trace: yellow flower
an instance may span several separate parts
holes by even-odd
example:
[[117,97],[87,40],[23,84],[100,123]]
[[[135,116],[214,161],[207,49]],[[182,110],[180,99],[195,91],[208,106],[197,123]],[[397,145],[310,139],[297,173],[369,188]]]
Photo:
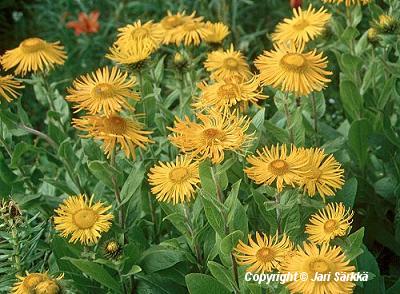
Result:
[[126,50],[133,46],[137,44],[141,44],[141,46],[148,48],[152,51],[157,50],[163,40],[165,32],[161,26],[151,21],[142,24],[140,19],[132,24],[127,25],[124,27],[118,29],[119,33],[117,37],[117,41],[115,43],[121,48]]
[[210,108],[214,107],[220,110],[228,106],[229,107],[233,106],[239,103],[243,103],[247,106],[248,103],[252,103],[256,104],[259,100],[266,99],[268,96],[262,94],[262,90],[259,86],[258,78],[254,77],[249,80],[245,81],[240,78],[232,78],[221,81],[219,81],[209,85],[205,82],[199,83],[198,86],[202,92],[200,96],[193,105],[195,108],[202,109]]
[[64,200],[55,211],[56,215],[54,217],[55,229],[59,232],[62,237],[67,237],[71,235],[69,242],[75,243],[79,240],[83,245],[94,244],[98,242],[102,232],[107,232],[110,228],[112,224],[113,215],[105,212],[111,209],[111,206],[106,206],[101,202],[92,203],[93,199],[93,195],[88,201],[86,195],[78,195],[74,196],[71,196]]
[[186,21],[180,26],[176,29],[174,33],[173,40],[177,46],[182,43],[186,46],[192,45],[196,45],[196,46],[200,44],[202,40],[204,40],[207,35],[211,33],[204,23],[199,20],[195,19],[190,20]]
[[247,168],[244,170],[248,177],[258,184],[271,185],[276,181],[276,185],[278,192],[281,192],[286,185],[294,187],[295,185],[300,183],[301,179],[305,172],[304,170],[303,170],[307,163],[307,157],[304,151],[293,146],[289,154],[287,154],[287,149],[286,145],[279,146],[279,144],[270,148],[264,147],[261,152],[257,149],[257,156],[252,155],[247,158],[247,160],[252,166]]
[[119,242],[113,239],[106,241],[103,245],[103,252],[105,257],[109,259],[118,259],[119,256],[120,258],[122,251],[122,247],[120,243],[119,245]]
[[298,272],[303,272],[308,275],[308,279],[304,281],[300,279],[288,282],[287,286],[291,293],[315,294],[336,293],[353,293],[354,283],[349,281],[337,281],[333,278],[328,281],[321,282],[312,280],[316,273],[323,274],[331,274],[332,277],[335,277],[335,273],[350,273],[354,271],[355,267],[350,265],[346,257],[339,247],[331,247],[326,244],[324,244],[320,247],[313,243],[309,244],[304,241],[302,249],[299,245],[297,251],[295,251],[294,255],[283,264],[281,272],[285,273],[289,272],[293,273]]
[[380,21],[376,22],[376,26],[380,32],[385,33],[392,33],[396,31],[399,26],[399,23],[397,19],[390,15],[386,14],[383,14],[379,16],[379,20]]
[[231,44],[230,48],[226,51],[219,50],[209,53],[207,59],[204,64],[207,71],[211,72],[211,78],[218,81],[234,77],[240,77],[244,79],[248,79],[251,77],[251,73],[249,67],[243,54],[239,51],[235,51],[233,45]]
[[139,122],[131,118],[125,118],[119,115],[115,114],[109,117],[103,116],[85,116],[79,119],[73,119],[73,126],[78,129],[89,133],[82,137],[91,137],[95,139],[103,141],[103,150],[109,159],[118,143],[126,156],[136,158],[136,146],[145,149],[147,143],[153,143],[152,139],[146,137],[153,132],[143,130],[143,125]]
[[114,43],[112,47],[109,48],[110,53],[105,56],[107,58],[120,64],[127,65],[139,65],[149,58],[151,52],[150,48],[145,46],[139,42],[134,44],[129,47],[125,48],[126,47],[121,47]]
[[313,242],[317,244],[328,243],[337,236],[341,237],[347,235],[349,229],[352,222],[353,213],[350,209],[346,211],[346,207],[341,203],[330,203],[323,208],[325,209],[321,209],[310,217],[310,224],[307,224],[305,228],[305,232],[309,235],[308,239]]
[[308,195],[312,197],[318,192],[323,199],[326,196],[334,196],[337,189],[341,189],[344,183],[343,175],[344,171],[332,155],[326,155],[323,150],[316,148],[305,149],[305,153],[308,159],[308,163],[303,170],[307,171],[303,177],[300,185]]
[[5,54],[2,56],[1,61],[2,66],[7,70],[16,67],[14,74],[23,76],[28,73],[42,71],[53,68],[55,64],[62,65],[67,57],[63,46],[60,45],[60,42],[49,43],[39,38],[27,38],[16,48],[11,50],[7,50]]
[[345,5],[347,6],[356,5],[366,5],[372,1],[372,0],[323,0],[324,3],[333,3],[340,4],[344,2],[345,1]]
[[253,139],[253,135],[245,134],[250,124],[250,120],[245,116],[240,116],[235,112],[231,113],[226,109],[222,112],[212,109],[206,114],[199,113],[195,115],[200,121],[200,123],[190,121],[186,116],[184,121],[176,117],[175,127],[169,129],[174,133],[169,136],[170,141],[184,152],[200,161],[209,157],[214,164],[222,162],[224,158],[224,151],[242,152],[249,145]]
[[378,31],[376,28],[372,27],[368,29],[367,36],[369,42],[371,43],[375,43],[379,42],[379,38]]
[[223,22],[212,23],[208,21],[206,23],[206,27],[209,31],[210,33],[205,36],[204,41],[208,43],[217,44],[221,43],[226,36],[230,33],[229,29]]
[[286,255],[293,249],[293,245],[285,233],[280,239],[277,232],[272,236],[268,236],[263,233],[261,237],[260,232],[256,232],[256,242],[252,238],[250,234],[248,237],[249,245],[247,245],[240,239],[238,244],[234,249],[234,255],[239,265],[250,265],[246,270],[247,272],[260,273],[266,273],[270,272],[274,269],[279,269],[281,264],[285,259]]
[[174,43],[175,35],[176,33],[183,24],[190,21],[195,20],[199,21],[202,19],[195,18],[195,12],[188,16],[186,15],[184,10],[182,13],[178,12],[177,14],[173,14],[169,11],[168,10],[167,14],[160,22],[161,27],[164,29],[165,33],[163,41],[164,44],[167,44]]
[[196,189],[200,183],[198,167],[198,162],[192,162],[192,160],[186,156],[181,155],[176,158],[175,162],[165,162],[167,163],[160,162],[150,169],[148,176],[150,185],[152,186],[151,191],[156,197],[157,201],[171,202],[174,204],[188,202],[193,199]]
[[267,85],[280,88],[283,92],[293,92],[297,95],[307,95],[313,91],[320,91],[327,86],[324,84],[330,81],[326,76],[333,74],[325,69],[328,63],[326,57],[323,57],[322,53],[317,54],[316,50],[304,53],[303,52],[304,45],[297,47],[292,44],[289,46],[283,43],[274,44],[274,50],[270,51],[266,51],[256,59],[255,66],[259,69],[261,82]]
[[16,89],[19,89],[24,88],[24,84],[23,86],[19,81],[15,80],[13,76],[11,75],[8,75],[4,76],[0,76],[0,96],[4,98],[7,102],[11,102],[12,100],[16,98],[20,95]]
[[83,75],[74,81],[72,87],[68,89],[69,94],[66,98],[66,100],[77,104],[73,106],[77,112],[81,110],[86,110],[91,114],[103,113],[107,116],[109,116],[116,112],[120,112],[122,108],[133,110],[127,99],[133,99],[138,100],[139,96],[130,89],[135,85],[135,78],[128,78],[128,74],[122,72],[116,67],[112,67],[111,72],[107,66],[91,74]]
[[318,36],[321,35],[325,28],[325,26],[330,19],[332,14],[326,12],[328,11],[322,7],[318,11],[310,5],[307,10],[302,10],[300,6],[298,9],[294,8],[293,11],[294,16],[290,19],[286,18],[282,22],[277,25],[275,33],[271,36],[274,42],[281,42],[294,41],[298,45],[300,45],[314,39]]
[[13,286],[11,293],[14,294],[29,294],[33,293],[38,294],[56,294],[61,292],[61,288],[57,282],[63,278],[63,274],[56,278],[53,278],[48,275],[47,272],[43,273],[30,273],[26,272],[26,276],[25,277],[17,275],[18,281]]

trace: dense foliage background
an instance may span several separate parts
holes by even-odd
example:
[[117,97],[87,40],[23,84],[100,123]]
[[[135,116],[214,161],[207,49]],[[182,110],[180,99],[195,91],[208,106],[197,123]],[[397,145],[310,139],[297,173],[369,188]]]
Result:
[[[116,293],[121,290],[119,281],[135,276],[138,293],[185,293],[187,288],[186,275],[191,272],[208,273],[230,288],[232,278],[228,270],[230,261],[223,255],[232,248],[224,238],[226,247],[216,248],[215,226],[202,211],[202,202],[195,202],[192,207],[193,235],[189,235],[183,224],[183,211],[170,205],[156,203],[148,194],[149,188],[145,178],[149,167],[159,160],[171,160],[178,151],[167,142],[165,126],[172,126],[174,114],[189,113],[189,100],[196,90],[196,83],[207,76],[202,66],[208,48],[195,49],[183,73],[173,64],[174,48],[163,48],[155,54],[145,70],[143,99],[147,102],[147,125],[154,130],[153,138],[156,142],[143,155],[144,160],[128,161],[122,156],[117,157],[118,170],[110,167],[98,144],[90,140],[80,138],[70,124],[73,114],[65,99],[66,89],[75,77],[112,63],[103,57],[115,39],[117,28],[137,20],[160,20],[168,11],[195,11],[208,20],[225,22],[232,30],[224,44],[233,43],[251,61],[265,49],[271,49],[270,33],[281,19],[292,15],[288,1],[279,0],[145,1],[77,1],[61,0],[23,1],[1,0],[0,55],[27,37],[38,36],[50,41],[60,40],[68,53],[68,61],[50,75],[49,88],[57,90],[54,97],[56,112],[47,111],[46,90],[30,79],[21,98],[11,104],[1,103],[0,121],[0,197],[6,199],[11,195],[21,208],[26,219],[11,238],[4,225],[0,224],[0,292],[4,292],[13,283],[15,272],[19,270],[64,272],[68,291],[79,293]],[[352,233],[344,245],[360,271],[373,272],[374,279],[357,287],[356,293],[400,293],[400,122],[399,117],[400,91],[399,34],[384,35],[378,46],[368,43],[367,30],[380,14],[390,11],[400,18],[400,1],[374,1],[368,6],[352,8],[350,16],[342,7],[329,5],[334,17],[328,30],[316,46],[329,57],[329,69],[335,74],[323,95],[317,95],[320,132],[319,144],[342,164],[346,172],[346,183],[335,199],[353,207],[355,213]],[[127,204],[129,245],[124,249],[124,261],[113,263],[101,258],[100,248],[86,253],[89,257],[87,262],[79,260],[81,245],[68,245],[66,240],[56,236],[49,219],[63,195],[85,192],[113,202],[113,193],[109,178],[111,172],[117,174],[123,200]],[[236,195],[240,201],[231,201],[229,224],[233,230],[241,230],[244,234],[258,229],[273,231],[269,190],[258,188],[243,175],[244,162],[231,155],[218,170],[222,187],[228,195]],[[284,119],[281,97],[270,88],[264,91],[270,96],[259,109],[251,108],[252,127],[260,138],[259,146],[288,141],[288,130],[284,128]],[[306,219],[300,219],[300,215],[308,215],[323,205],[315,199],[306,199],[300,206],[297,200],[282,204],[285,230],[301,237]],[[297,145],[315,146],[310,105],[306,101],[300,106],[292,105],[295,118],[293,127]],[[100,12],[100,29],[97,33],[77,36],[65,25],[82,11],[88,13],[95,10]],[[18,128],[19,122],[42,131],[55,142],[55,146]],[[18,270],[8,257],[18,248],[21,261]],[[209,166],[203,165],[200,174],[203,184],[209,180]],[[119,237],[121,230],[116,224],[104,238]],[[193,255],[195,244],[201,244],[203,255],[200,260]],[[262,293],[259,287],[248,287],[249,293]],[[55,125],[52,117],[59,117],[64,125]],[[319,6],[321,1],[305,1]],[[186,87],[182,87],[179,79],[184,79]],[[275,289],[267,289],[268,293],[277,293]],[[206,287],[201,283],[191,287]],[[207,293],[218,293],[208,288]],[[241,178],[240,188],[235,184]]]

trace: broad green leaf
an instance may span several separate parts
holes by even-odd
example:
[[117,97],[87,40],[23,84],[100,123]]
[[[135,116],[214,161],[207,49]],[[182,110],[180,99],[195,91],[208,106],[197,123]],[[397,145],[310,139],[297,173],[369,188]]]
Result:
[[199,173],[201,184],[202,189],[203,189],[212,195],[216,195],[216,189],[212,175],[211,167],[209,161],[204,161],[200,164],[199,169]]
[[150,273],[155,272],[166,269],[172,267],[178,263],[187,260],[182,252],[175,250],[168,249],[160,246],[152,247],[143,253],[142,258],[139,265],[141,266],[146,273]]
[[363,253],[363,249],[362,248],[364,233],[365,229],[363,227],[351,234],[347,237],[345,241],[344,248],[343,248],[347,258],[351,260],[355,259],[358,256]]
[[256,113],[252,120],[252,123],[257,130],[258,131],[262,131],[262,127],[264,123],[265,117],[265,108],[262,108]]
[[202,294],[206,293],[213,294],[229,294],[231,293],[226,287],[213,277],[204,274],[196,273],[193,273],[186,275],[185,279],[190,294]]
[[113,184],[112,179],[117,173],[117,171],[113,168],[106,162],[97,160],[93,161],[90,161],[88,165],[89,169],[94,176],[101,181],[106,185],[111,188],[113,189]]
[[340,83],[340,96],[342,104],[346,114],[350,121],[355,120],[360,118],[363,105],[363,98],[354,83],[348,80],[344,80],[342,79]]
[[210,269],[211,274],[220,282],[227,287],[229,286],[229,290],[233,291],[234,287],[233,288],[234,282],[233,280],[231,271],[220,264],[212,261],[209,261],[207,264],[209,269]]
[[271,122],[267,120],[264,121],[264,126],[266,130],[266,133],[274,138],[276,142],[285,143],[289,143],[289,135],[287,130],[285,129],[280,128]]
[[344,185],[341,189],[336,192],[336,196],[331,200],[334,202],[343,202],[346,207],[351,208],[354,206],[355,198],[357,193],[357,189],[358,183],[356,178],[352,176],[352,178],[346,180]]
[[202,202],[206,216],[207,219],[211,226],[220,236],[224,236],[225,232],[225,222],[221,212],[222,207],[221,206],[217,204],[217,200],[211,198],[212,196],[208,194],[205,190],[201,189],[200,192]]
[[352,123],[349,131],[348,138],[348,144],[351,150],[356,156],[357,161],[361,168],[364,168],[366,163],[368,159],[368,138],[372,131],[372,127],[370,123],[367,119],[360,119],[362,120],[357,120]]
[[[384,287],[385,288],[383,279],[380,274],[379,266],[375,258],[369,250],[363,245],[362,247],[363,253],[357,257],[357,271],[364,272],[364,271],[374,274],[375,278],[364,283],[363,287],[364,289],[364,293],[385,293]],[[391,293],[391,294],[399,293],[399,291]],[[391,292],[386,292],[387,294]]]
[[130,174],[122,187],[121,192],[121,200],[122,200],[120,205],[122,205],[129,201],[132,197],[134,195],[140,190],[140,187],[143,181],[145,172],[144,168],[141,162],[139,162],[134,165]]
[[244,235],[242,231],[236,230],[225,237],[221,240],[220,247],[221,252],[226,255],[230,255],[234,247],[237,245],[238,241],[242,239]]

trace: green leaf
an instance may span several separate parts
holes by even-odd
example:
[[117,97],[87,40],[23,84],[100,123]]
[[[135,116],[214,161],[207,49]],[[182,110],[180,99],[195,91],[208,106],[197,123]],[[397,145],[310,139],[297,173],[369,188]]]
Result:
[[302,112],[300,108],[298,108],[294,114],[292,124],[292,125],[288,127],[291,128],[294,134],[294,141],[295,145],[300,146],[304,146],[305,142],[305,128],[303,124],[303,117]]
[[123,185],[121,189],[121,204],[119,205],[122,205],[129,201],[132,197],[134,195],[139,191],[144,178],[145,170],[143,165],[141,162],[137,162],[134,166],[130,174]]
[[187,260],[182,252],[165,248],[160,246],[154,246],[149,249],[143,253],[142,258],[140,262],[140,265],[146,273],[150,273],[158,271],[172,267],[178,263]]
[[285,143],[289,143],[289,136],[288,131],[277,126],[271,122],[267,120],[265,120],[264,125],[267,134],[268,134],[274,138],[275,138],[276,142]]
[[211,195],[204,190],[202,189],[201,188],[200,193],[202,202],[206,216],[207,219],[211,226],[220,236],[224,236],[225,234],[225,226],[223,217],[221,211],[222,207],[221,206],[217,204],[217,200],[215,198],[213,199]]
[[234,289],[234,283],[232,277],[231,271],[226,268],[222,265],[218,263],[211,261],[210,260],[207,264],[209,269],[210,269],[211,274],[220,282],[224,285],[227,286],[229,285],[229,290],[233,291]]
[[396,78],[394,77],[392,77],[387,80],[386,80],[380,96],[377,102],[377,108],[381,110],[383,110],[386,105],[391,97],[392,94],[395,88],[394,85],[395,87]]
[[88,165],[89,169],[94,176],[101,181],[106,185],[111,188],[113,188],[113,184],[112,179],[118,172],[116,169],[111,167],[108,163],[103,161],[96,160],[94,161],[90,161]]
[[[369,250],[363,245],[362,247],[363,253],[357,257],[357,270],[361,272],[365,271],[373,274],[376,277],[372,280],[364,283],[364,293],[385,293],[385,285],[383,279],[380,274],[379,266],[375,258]],[[400,289],[398,291],[391,294],[399,293]],[[391,293],[389,291],[387,293]]]
[[222,284],[214,278],[210,276],[204,274],[196,273],[193,273],[186,275],[185,279],[190,294],[202,294],[206,293],[211,294],[230,294],[231,292]]
[[345,72],[348,77],[353,77],[354,73],[357,73],[360,69],[360,68],[363,63],[363,61],[360,57],[354,56],[348,53],[346,53],[341,56],[341,63],[343,71]]
[[364,227],[363,227],[358,230],[347,237],[345,241],[344,248],[343,248],[347,258],[351,261],[361,254],[363,253],[363,249],[361,247],[363,243],[364,231],[365,231]]
[[113,293],[123,293],[120,285],[120,281],[115,280],[102,266],[89,260],[77,259],[67,257],[63,259],[70,261],[74,265],[81,271],[89,276],[101,284],[116,292]]
[[332,201],[337,202],[343,202],[346,207],[351,208],[354,206],[355,198],[356,196],[358,183],[356,178],[354,177],[345,181],[345,183],[341,190],[337,191],[336,195]]
[[360,120],[354,121],[351,125],[348,136],[348,144],[351,150],[356,156],[357,161],[361,168],[364,168],[366,163],[368,159],[368,138],[372,131],[372,127],[370,123],[367,119],[362,119]]
[[208,160],[202,162],[199,166],[199,174],[201,183],[201,187],[210,194],[212,195],[216,195],[216,188],[213,180],[211,168],[210,163]]
[[264,123],[265,117],[265,108],[263,108],[257,112],[254,116],[252,120],[252,123],[254,126],[258,131],[262,131],[262,127]]
[[225,237],[221,240],[220,247],[221,252],[226,255],[230,255],[233,249],[237,244],[239,240],[241,240],[244,236],[243,232],[238,230],[236,230]]
[[352,81],[346,80],[341,79],[340,84],[340,95],[341,101],[347,117],[351,120],[359,119],[361,117],[361,113],[363,105],[363,98],[360,93],[358,89]]

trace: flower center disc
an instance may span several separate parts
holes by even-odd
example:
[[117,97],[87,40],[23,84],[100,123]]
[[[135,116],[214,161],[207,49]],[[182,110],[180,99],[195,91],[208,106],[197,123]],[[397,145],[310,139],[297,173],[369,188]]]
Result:
[[309,267],[312,272],[317,272],[321,273],[328,272],[330,268],[328,263],[324,260],[320,260],[318,259],[314,261],[312,261],[309,265]]
[[227,67],[229,69],[236,69],[238,65],[238,63],[236,59],[231,57],[229,57],[225,59],[224,62],[225,67]]
[[60,293],[60,289],[58,285],[54,281],[50,280],[49,280],[39,283],[36,287],[36,294],[55,294]]
[[117,251],[118,247],[117,243],[115,242],[109,242],[111,243],[107,244],[106,250],[109,252],[113,252]]
[[268,248],[262,248],[257,251],[256,256],[257,260],[258,260],[264,263],[271,261],[274,258],[275,254],[273,250]]
[[23,282],[23,286],[29,289],[30,290],[35,287],[41,282],[45,279],[43,275],[35,273],[31,273],[33,274],[29,274],[28,276],[24,278]]
[[20,46],[21,46],[21,50],[25,53],[33,53],[39,51],[43,49],[45,44],[44,41],[39,38],[30,38],[23,41]]
[[336,230],[338,226],[338,222],[335,220],[331,220],[333,219],[326,221],[324,225],[324,228],[325,232],[330,233]]
[[149,34],[149,33],[148,29],[141,27],[139,27],[132,31],[131,35],[133,39],[139,39],[146,38]]
[[76,226],[77,226],[81,229],[87,229],[92,227],[95,223],[97,219],[97,215],[92,209],[88,209],[86,208],[80,210],[73,215],[73,220]]
[[303,30],[304,29],[309,26],[309,22],[305,19],[301,19],[299,20],[295,23],[293,24],[293,28],[299,31]]
[[301,71],[305,69],[307,61],[303,55],[298,53],[287,53],[280,61],[280,65],[285,69],[289,71],[301,72]]
[[215,141],[213,140],[223,141],[225,137],[224,133],[220,130],[213,128],[208,128],[203,131],[203,135],[205,139]]
[[281,175],[285,174],[288,170],[289,168],[288,164],[283,160],[278,159],[273,161],[269,164],[269,167],[273,174],[277,175]]
[[94,87],[92,91],[92,96],[93,94],[94,98],[101,100],[109,99],[114,97],[114,91],[112,85],[105,83],[100,83]]
[[126,132],[127,128],[127,124],[125,120],[123,118],[116,116],[112,116],[108,118],[105,118],[104,126],[105,126],[106,131],[112,134],[118,135],[122,135]]
[[177,183],[181,183],[186,180],[189,176],[190,175],[187,168],[183,167],[179,167],[172,169],[169,173],[169,177],[172,182]]
[[312,169],[311,174],[312,179],[318,180],[320,177],[322,173],[322,171],[320,169],[316,168],[314,169]]
[[163,20],[162,22],[163,26],[170,29],[173,28],[177,27],[183,24],[184,22],[182,18],[175,16],[170,16]]
[[225,84],[219,87],[217,93],[218,97],[222,99],[226,99],[230,100],[234,99],[238,97],[237,92],[236,85],[231,83],[227,83],[229,84]]
[[198,27],[198,25],[194,22],[187,22],[189,23],[185,23],[183,26],[183,29],[186,31],[193,31],[197,29]]

